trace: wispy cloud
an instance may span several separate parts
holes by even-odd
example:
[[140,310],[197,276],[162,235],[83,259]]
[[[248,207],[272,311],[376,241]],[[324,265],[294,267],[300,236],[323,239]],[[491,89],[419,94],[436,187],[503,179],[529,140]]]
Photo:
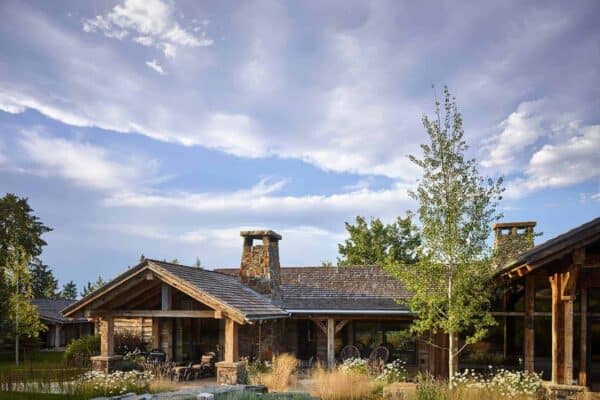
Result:
[[110,190],[119,190],[136,186],[148,181],[156,172],[157,166],[155,160],[138,160],[131,158],[123,160],[115,160],[114,156],[101,147],[80,141],[73,141],[32,130],[23,132],[19,143],[31,164],[26,166],[22,170],[39,175],[58,176],[74,183],[88,188]]
[[175,57],[177,47],[201,47],[210,46],[215,42],[205,35],[199,37],[180,26],[175,17],[175,9],[172,3],[160,0],[125,0],[121,3],[116,5],[106,15],[99,15],[83,21],[83,31],[88,32],[100,32],[107,37],[121,40],[133,35],[132,41],[144,46],[155,46],[163,52],[167,57]]
[[161,75],[165,75],[166,73],[161,65],[160,66],[156,60],[146,61],[146,65],[153,70]]

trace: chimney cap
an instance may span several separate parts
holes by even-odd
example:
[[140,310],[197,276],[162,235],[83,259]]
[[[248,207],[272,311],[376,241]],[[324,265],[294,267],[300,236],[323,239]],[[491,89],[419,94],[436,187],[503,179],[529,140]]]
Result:
[[239,236],[243,237],[255,239],[261,239],[265,237],[268,237],[275,240],[281,240],[282,236],[272,230],[251,230],[247,231],[241,231]]
[[520,228],[535,227],[536,225],[536,221],[524,221],[520,222],[511,222],[497,223],[492,226],[492,229],[497,230],[495,229],[512,228]]

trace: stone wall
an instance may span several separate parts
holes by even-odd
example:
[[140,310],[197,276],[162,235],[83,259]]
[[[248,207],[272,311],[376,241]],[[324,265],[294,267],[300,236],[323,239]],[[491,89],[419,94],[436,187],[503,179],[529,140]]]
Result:
[[[258,322],[252,325],[243,325],[239,327],[238,338],[239,353],[241,357],[247,357],[254,359],[271,360],[274,355],[286,352],[295,352],[295,346],[290,349],[290,344],[296,342],[295,331],[295,325],[293,321],[279,320],[266,321],[261,324]],[[291,332],[287,327],[293,325],[294,329]]]

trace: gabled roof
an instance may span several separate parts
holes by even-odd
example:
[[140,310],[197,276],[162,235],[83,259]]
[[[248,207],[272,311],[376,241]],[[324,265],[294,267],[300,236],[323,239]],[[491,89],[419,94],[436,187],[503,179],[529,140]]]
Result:
[[[282,267],[280,275],[281,279],[283,300],[282,307],[287,311],[294,313],[360,312],[378,314],[404,314],[408,312],[405,307],[396,302],[400,299],[406,299],[411,296],[403,284],[382,268],[375,266],[319,267]],[[215,270],[234,276],[238,274],[238,269],[229,268]]]
[[211,304],[216,305],[218,310],[233,314],[232,317],[241,321],[249,322],[256,320],[287,317],[288,313],[271,303],[270,299],[241,284],[238,280],[233,277],[213,271],[150,259],[146,259],[142,263],[120,275],[102,287],[77,302],[66,307],[63,311],[66,315],[72,315],[77,312],[83,310],[95,300],[132,278],[146,271],[152,271],[159,279],[179,285],[186,290],[189,296],[204,303],[209,299]]
[[214,271],[153,260],[149,260],[151,263],[159,266],[183,281],[190,283],[200,291],[217,299],[232,308],[239,310],[247,320],[263,319],[271,317],[286,317],[288,314],[280,308],[272,304],[269,297],[262,295],[239,282],[239,280],[234,277]]
[[76,319],[66,318],[61,312],[61,310],[77,301],[73,300],[59,299],[34,299],[30,302],[36,306],[41,320],[46,323],[55,324],[78,323],[87,322],[87,319],[83,318],[74,318]]
[[514,269],[527,264],[538,267],[549,261],[553,260],[560,256],[577,248],[583,247],[599,240],[600,240],[600,218],[596,218],[570,230],[532,248],[522,253],[514,259],[510,261],[498,270],[497,274],[502,275]]

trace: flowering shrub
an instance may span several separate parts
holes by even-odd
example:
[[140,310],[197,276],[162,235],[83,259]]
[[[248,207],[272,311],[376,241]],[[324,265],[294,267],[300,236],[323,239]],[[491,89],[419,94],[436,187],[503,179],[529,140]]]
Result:
[[130,371],[126,372],[118,371],[108,374],[96,371],[90,371],[80,376],[78,380],[74,383],[74,392],[77,393],[93,394],[95,396],[112,396],[131,392],[140,393],[149,391],[150,382],[152,375],[146,372]]
[[366,359],[356,358],[349,358],[344,361],[339,368],[342,372],[346,374],[369,375],[370,372],[368,362]]
[[386,364],[381,374],[376,377],[376,381],[384,382],[387,383],[402,382],[406,381],[407,377],[406,363],[403,360],[397,359],[390,363]]
[[[502,398],[512,399],[525,396],[534,397],[538,396],[543,390],[541,377],[539,374],[520,371],[511,371],[504,369],[500,369],[487,376],[476,372],[472,370],[467,369],[460,373],[456,374],[453,381],[453,386],[458,387],[477,388],[486,390],[498,395],[502,396]],[[490,373],[492,369],[490,365]]]

